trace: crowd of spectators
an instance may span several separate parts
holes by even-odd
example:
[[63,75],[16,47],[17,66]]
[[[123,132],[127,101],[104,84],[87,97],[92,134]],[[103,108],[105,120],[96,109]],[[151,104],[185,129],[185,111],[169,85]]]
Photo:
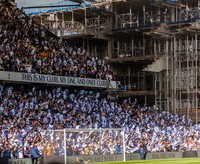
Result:
[[[17,158],[28,157],[31,143],[35,142],[39,143],[39,151],[45,156],[60,156],[64,155],[64,135],[63,131],[51,131],[66,128],[86,129],[89,128],[93,129],[108,128],[123,128],[125,131],[125,137],[126,153],[133,153],[138,151],[143,143],[146,143],[148,152],[182,151],[191,150],[200,150],[200,125],[193,125],[192,120],[187,120],[185,116],[180,116],[166,112],[158,112],[156,107],[139,107],[136,103],[130,99],[124,100],[119,100],[117,94],[107,94],[96,91],[88,90],[78,90],[62,88],[46,88],[35,87],[29,88],[25,86],[6,86],[0,85],[0,151],[4,157],[11,150],[13,157]],[[100,131],[96,132],[88,132],[66,133],[66,147],[68,155],[89,155],[122,153],[122,136],[121,132],[111,131]]]
[[110,68],[110,66],[106,64],[104,60],[88,54],[83,47],[78,47],[72,46],[65,41],[56,37],[43,26],[34,19],[34,16],[28,16],[21,10],[13,6],[4,4],[5,5],[0,6],[0,69],[6,71],[23,72],[64,76],[83,77],[92,78],[107,79],[111,80],[116,78],[116,76]]
[[[64,136],[63,131],[57,129],[69,128],[84,129],[123,128],[125,131],[125,146],[126,153],[131,153],[138,152],[142,144],[145,143],[149,152],[181,151],[192,150],[200,150],[200,125],[193,125],[192,121],[183,116],[179,116],[165,111],[159,112],[156,106],[150,107],[140,107],[135,102],[130,99],[124,100],[119,100],[117,94],[105,94],[98,91],[90,90],[77,90],[58,87],[52,88],[36,86],[30,88],[27,86],[14,86],[0,85],[0,155],[6,158],[21,158],[30,157],[30,150],[32,143],[37,143],[41,154],[44,156],[60,156],[64,155]],[[22,72],[68,76],[107,79],[111,80],[116,77],[104,60],[89,56],[85,49],[70,46],[68,43],[55,37],[43,26],[35,21],[33,17],[29,17],[22,11],[5,3],[0,8],[0,64],[1,70],[6,71]],[[120,131],[99,131],[92,132],[80,132],[74,133],[70,132],[66,134],[66,147],[68,155],[88,155],[109,154],[122,153],[122,135]]]

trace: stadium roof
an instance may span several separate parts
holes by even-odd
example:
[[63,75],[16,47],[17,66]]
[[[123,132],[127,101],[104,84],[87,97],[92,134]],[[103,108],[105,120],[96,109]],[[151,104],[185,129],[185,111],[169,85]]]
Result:
[[94,2],[93,0],[89,0],[85,1],[81,0],[42,0],[38,1],[26,0],[15,0],[16,3],[18,8],[23,8],[27,15],[28,14],[39,14],[47,12],[53,12],[63,10],[70,10],[74,9],[87,7],[91,6]]

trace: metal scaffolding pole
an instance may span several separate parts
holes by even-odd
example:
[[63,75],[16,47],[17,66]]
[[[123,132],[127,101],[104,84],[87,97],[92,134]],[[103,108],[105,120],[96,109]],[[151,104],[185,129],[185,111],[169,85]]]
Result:
[[195,35],[195,79],[196,77],[195,84],[196,82],[195,91],[196,91],[195,96],[196,100],[195,98],[196,101],[195,102],[195,107],[196,111],[195,109],[196,115],[196,126],[198,123],[198,48],[197,50],[198,46],[198,36],[196,32]]
[[186,60],[187,64],[186,64],[187,78],[186,82],[187,84],[186,83],[187,87],[187,118],[189,118],[189,114],[190,102],[190,98],[189,100],[190,94],[189,82],[190,78],[189,80],[190,75],[189,70],[189,56],[188,45],[189,47],[188,40],[188,34],[187,32],[186,39]]
[[165,53],[166,59],[167,70],[166,75],[166,89],[165,87],[166,91],[165,93],[166,95],[166,102],[167,100],[166,104],[165,102],[166,106],[167,111],[171,110],[169,108],[169,71],[170,65],[169,67],[170,61],[169,62],[170,58],[169,53],[169,48],[168,50],[169,46],[168,40],[166,37],[166,45],[165,49],[166,55]]

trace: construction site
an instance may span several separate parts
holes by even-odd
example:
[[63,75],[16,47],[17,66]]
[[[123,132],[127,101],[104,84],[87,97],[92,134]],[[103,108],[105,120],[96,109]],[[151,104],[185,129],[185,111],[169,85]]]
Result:
[[90,0],[90,5],[84,5],[82,0],[70,0],[74,4],[64,9],[52,10],[48,12],[33,15],[35,19],[44,25],[53,33],[62,39],[66,39],[72,44],[84,47],[90,55],[105,59],[116,73],[121,84],[125,89],[118,92],[121,97],[140,97],[145,104],[153,104],[157,105],[160,111],[165,110],[177,114],[185,115],[198,123],[200,120],[200,67],[200,0],[98,0]]

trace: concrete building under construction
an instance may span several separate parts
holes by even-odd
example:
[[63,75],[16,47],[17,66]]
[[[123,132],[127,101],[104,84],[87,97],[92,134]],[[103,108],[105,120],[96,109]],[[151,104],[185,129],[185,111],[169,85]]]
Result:
[[164,110],[179,114],[185,114],[188,118],[192,118],[198,122],[200,121],[200,65],[200,0],[97,0],[90,0],[91,4],[87,6],[81,5],[82,1],[76,0],[69,0],[74,2],[78,6],[69,7],[66,9],[53,10],[39,15],[35,15],[35,18],[47,27],[51,31],[59,37],[67,39],[72,43],[86,48],[89,54],[105,59],[117,73],[122,85],[126,87],[126,91],[119,92],[120,96],[143,97],[146,104],[154,104],[158,106],[160,110]]

